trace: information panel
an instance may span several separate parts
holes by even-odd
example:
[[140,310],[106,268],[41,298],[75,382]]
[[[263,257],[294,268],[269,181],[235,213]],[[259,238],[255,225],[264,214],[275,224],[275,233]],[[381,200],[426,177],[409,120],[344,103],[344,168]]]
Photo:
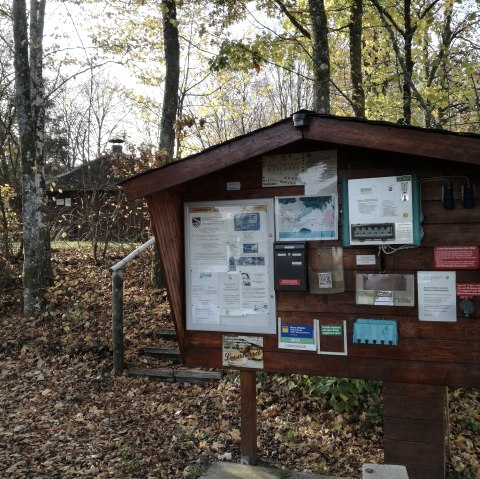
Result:
[[456,307],[457,309],[456,298],[456,271],[418,271],[417,275],[418,289],[418,301],[419,319],[422,321],[432,321],[455,322],[457,318]]
[[274,205],[272,199],[185,203],[186,284],[187,329],[226,332],[261,333],[276,333],[275,298],[272,267],[274,230]]

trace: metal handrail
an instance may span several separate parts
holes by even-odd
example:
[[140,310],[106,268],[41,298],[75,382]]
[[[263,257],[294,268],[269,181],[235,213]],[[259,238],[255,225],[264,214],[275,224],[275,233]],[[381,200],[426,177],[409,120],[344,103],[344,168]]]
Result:
[[124,258],[109,269],[112,274],[112,333],[113,355],[113,374],[117,376],[121,375],[125,367],[124,354],[123,319],[123,269],[125,265],[144,251],[154,243],[156,239],[152,238],[140,246],[130,253]]

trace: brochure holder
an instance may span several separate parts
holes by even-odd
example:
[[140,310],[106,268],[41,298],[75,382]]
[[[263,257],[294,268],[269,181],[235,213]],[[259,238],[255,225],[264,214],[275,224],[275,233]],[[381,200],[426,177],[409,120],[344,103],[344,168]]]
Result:
[[372,305],[379,306],[415,306],[414,282],[415,284],[414,275],[408,274],[356,274],[356,304]]

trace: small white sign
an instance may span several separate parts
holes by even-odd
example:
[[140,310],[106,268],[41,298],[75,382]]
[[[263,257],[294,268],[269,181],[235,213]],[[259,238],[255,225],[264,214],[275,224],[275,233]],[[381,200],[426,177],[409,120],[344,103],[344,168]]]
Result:
[[376,295],[374,304],[376,305],[385,306],[393,306],[394,304],[393,291],[376,291]]
[[373,253],[372,255],[356,255],[356,264],[357,266],[372,265],[376,265],[376,257]]
[[419,319],[425,321],[456,322],[456,273],[453,271],[427,271],[423,272],[419,271],[417,274],[418,292]]
[[241,182],[237,181],[239,182],[227,182],[226,186],[226,190],[229,191],[240,191],[241,189]]

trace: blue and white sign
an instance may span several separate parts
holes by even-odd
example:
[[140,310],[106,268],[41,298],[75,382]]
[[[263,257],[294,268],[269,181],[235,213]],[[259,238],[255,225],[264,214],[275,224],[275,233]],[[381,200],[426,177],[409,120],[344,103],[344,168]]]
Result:
[[278,328],[279,348],[284,349],[292,349],[310,351],[316,351],[316,337],[314,325],[310,326],[288,324],[282,323],[281,318],[278,319]]

